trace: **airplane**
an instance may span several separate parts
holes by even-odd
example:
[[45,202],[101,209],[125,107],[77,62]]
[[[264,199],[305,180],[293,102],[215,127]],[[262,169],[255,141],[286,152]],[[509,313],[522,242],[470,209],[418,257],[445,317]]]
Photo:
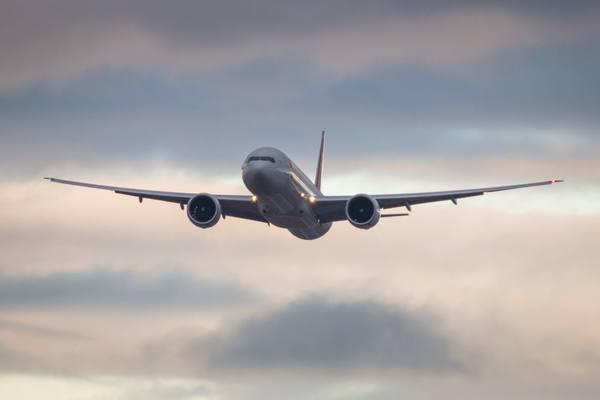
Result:
[[564,181],[557,179],[521,184],[471,189],[416,193],[370,195],[364,193],[342,196],[326,196],[321,191],[325,134],[323,130],[321,137],[315,180],[311,181],[293,161],[284,152],[272,147],[261,147],[251,152],[242,164],[242,180],[252,195],[218,195],[206,193],[189,193],[169,192],[111,186],[45,177],[52,182],[113,191],[114,193],[137,197],[140,203],[146,198],[180,204],[181,210],[186,209],[189,220],[196,226],[202,228],[210,228],[217,224],[221,218],[233,217],[257,221],[284,228],[298,238],[308,240],[320,238],[330,230],[333,222],[346,220],[356,228],[369,229],[377,225],[381,218],[389,217],[408,216],[408,213],[381,213],[385,209],[403,207],[410,212],[413,206],[418,204],[441,201],[451,201],[456,205],[458,199],[482,195],[486,193],[553,184]]

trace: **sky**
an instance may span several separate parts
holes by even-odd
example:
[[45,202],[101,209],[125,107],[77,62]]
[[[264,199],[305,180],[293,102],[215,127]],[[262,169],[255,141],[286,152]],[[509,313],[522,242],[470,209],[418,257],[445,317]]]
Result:
[[[600,4],[595,1],[289,1],[148,1],[4,0],[0,2],[0,393],[14,399],[132,400],[373,399],[597,399],[600,395],[600,265],[596,256],[600,236]],[[195,228],[176,205],[125,198],[109,192],[54,185],[40,178],[50,176],[114,185],[176,191],[245,194],[239,167],[248,153],[264,144],[282,149],[312,177],[322,129],[327,130],[323,190],[326,194],[389,193],[467,188],[562,178],[566,183],[444,203],[415,206],[409,218],[386,219],[367,232],[340,221],[319,241],[302,241],[280,229],[229,217],[207,231]]]

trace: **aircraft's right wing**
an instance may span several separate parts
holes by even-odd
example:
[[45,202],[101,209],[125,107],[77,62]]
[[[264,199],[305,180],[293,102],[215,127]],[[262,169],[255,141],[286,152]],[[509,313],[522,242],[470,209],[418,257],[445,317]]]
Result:
[[[441,201],[452,201],[456,203],[456,199],[482,195],[486,193],[552,184],[553,183],[562,182],[562,180],[550,180],[544,181],[522,184],[471,189],[417,193],[393,194],[372,195],[372,196],[378,203],[381,209],[400,207],[405,207],[410,210],[411,206],[418,204]],[[330,222],[346,220],[345,207],[346,203],[352,196],[318,196],[312,206],[321,222]]]
[[[47,179],[52,182],[70,185],[113,191],[114,193],[137,197],[140,202],[144,199],[150,199],[176,203],[183,208],[196,193],[189,193],[158,191],[111,186],[53,178],[48,177]],[[228,216],[264,222],[267,222],[260,213],[256,205],[252,201],[251,195],[214,195],[219,201],[224,216]]]

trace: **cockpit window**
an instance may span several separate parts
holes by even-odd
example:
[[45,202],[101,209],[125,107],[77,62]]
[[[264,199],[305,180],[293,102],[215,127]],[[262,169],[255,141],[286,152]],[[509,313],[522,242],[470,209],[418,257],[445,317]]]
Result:
[[253,156],[248,158],[247,162],[260,161],[268,161],[272,163],[275,163],[275,159],[273,157],[261,156]]

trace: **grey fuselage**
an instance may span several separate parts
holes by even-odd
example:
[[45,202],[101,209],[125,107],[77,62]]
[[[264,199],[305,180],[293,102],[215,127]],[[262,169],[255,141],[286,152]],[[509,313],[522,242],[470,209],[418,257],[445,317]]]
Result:
[[242,166],[242,176],[244,184],[255,195],[257,206],[261,214],[269,223],[279,227],[288,229],[293,235],[302,239],[316,239],[328,232],[331,227],[331,223],[320,223],[311,206],[311,201],[322,194],[312,181],[280,150],[270,147],[262,147],[250,153]]

